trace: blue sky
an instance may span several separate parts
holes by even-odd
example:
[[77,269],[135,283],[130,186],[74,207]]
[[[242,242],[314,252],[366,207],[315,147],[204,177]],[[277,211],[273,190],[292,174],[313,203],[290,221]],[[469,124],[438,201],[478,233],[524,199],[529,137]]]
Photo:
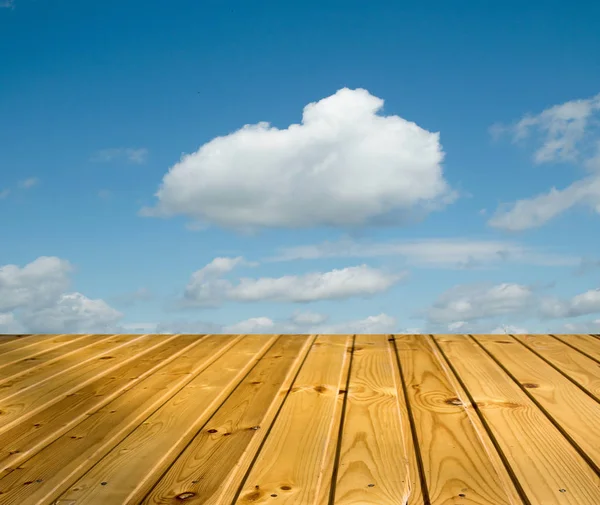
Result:
[[3,0],[0,17],[0,332],[403,332],[600,332],[600,224],[600,5],[593,2],[429,2],[423,5],[400,2],[140,1]]

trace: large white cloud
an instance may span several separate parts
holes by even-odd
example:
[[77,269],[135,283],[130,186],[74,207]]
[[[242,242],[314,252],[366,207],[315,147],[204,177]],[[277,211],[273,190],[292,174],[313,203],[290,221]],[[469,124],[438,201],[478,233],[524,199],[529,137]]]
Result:
[[0,333],[21,333],[25,332],[42,333],[68,333],[112,331],[122,315],[103,301],[90,299],[80,293],[68,293],[69,277],[72,267],[68,261],[55,257],[41,257],[24,266],[6,265],[0,268]]
[[166,174],[156,195],[158,200],[154,208],[142,208],[141,215],[165,216],[186,215],[200,226],[212,224],[239,229],[254,229],[263,227],[359,226],[378,221],[398,223],[438,208],[452,201],[455,197],[444,178],[442,167],[443,154],[438,133],[431,133],[400,117],[378,115],[384,102],[363,89],[352,90],[344,88],[333,95],[305,107],[301,124],[293,124],[285,129],[278,129],[265,122],[246,126],[228,135],[211,140],[193,154],[185,155]]
[[300,303],[321,300],[342,299],[351,297],[371,295],[385,291],[405,277],[405,273],[393,274],[364,265],[331,270],[327,272],[313,272],[301,275],[288,275],[280,277],[240,278],[236,284],[219,276],[232,269],[241,259],[217,258],[193,274],[184,292],[184,303],[188,305],[205,306],[215,306],[226,300],[245,302],[271,301]]
[[549,108],[536,115],[526,115],[518,122],[508,127],[497,125],[493,128],[495,133],[509,132],[517,142],[534,136],[540,145],[535,151],[533,158],[535,163],[567,162],[582,166],[592,174],[562,189],[551,188],[548,192],[501,206],[487,223],[493,227],[515,231],[523,230],[541,226],[557,216],[576,206],[585,206],[600,214],[600,128],[600,93],[592,98],[569,101]]

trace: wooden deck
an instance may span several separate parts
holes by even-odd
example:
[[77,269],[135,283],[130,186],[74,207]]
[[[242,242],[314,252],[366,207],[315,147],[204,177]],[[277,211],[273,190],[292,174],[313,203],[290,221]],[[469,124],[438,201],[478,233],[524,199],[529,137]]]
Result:
[[32,335],[0,337],[0,505],[190,504],[405,505],[600,505],[600,337],[595,335],[159,335]]

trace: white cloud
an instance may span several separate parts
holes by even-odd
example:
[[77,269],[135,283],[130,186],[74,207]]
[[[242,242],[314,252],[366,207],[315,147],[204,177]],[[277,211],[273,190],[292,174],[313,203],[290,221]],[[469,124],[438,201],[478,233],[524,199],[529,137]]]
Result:
[[224,327],[223,330],[226,333],[242,334],[259,333],[272,333],[276,325],[274,321],[266,317],[255,317],[257,318],[252,318]]
[[185,290],[184,299],[186,305],[206,306],[217,305],[224,300],[247,302],[256,302],[266,300],[281,302],[293,302],[297,303],[331,299],[342,299],[357,296],[366,296],[385,291],[402,279],[406,274],[392,274],[364,265],[333,270],[328,272],[314,272],[301,275],[291,275],[273,278],[265,277],[256,279],[248,278],[240,278],[236,284],[219,276],[229,271],[242,262],[242,258],[217,258],[206,266],[193,274]]
[[81,332],[106,331],[120,319],[122,314],[111,308],[102,300],[92,300],[79,293],[68,293],[69,275],[73,269],[68,261],[55,257],[40,257],[25,266],[7,265],[0,267],[0,331],[7,331],[6,327],[16,327],[21,332],[47,333],[60,332],[70,333]]
[[458,321],[448,324],[448,331],[452,332],[456,332],[462,329],[463,330],[468,327],[469,323],[465,321]]
[[528,330],[523,328],[510,325],[504,325],[496,328],[489,332],[492,334],[529,334]]
[[79,293],[62,294],[53,305],[35,310],[25,309],[19,318],[32,332],[39,333],[47,332],[52,333],[110,332],[117,322],[124,315],[109,306],[102,300],[92,300]]
[[445,268],[469,268],[505,262],[513,262],[549,266],[575,266],[579,259],[544,252],[510,242],[491,240],[476,240],[457,238],[455,239],[430,239],[396,242],[359,242],[349,239],[345,239],[333,242],[327,241],[320,244],[285,248],[269,261],[285,261],[303,259],[336,258],[360,258],[386,256],[402,256],[412,265]]
[[36,177],[30,177],[19,182],[19,186],[24,189],[29,189],[39,184],[40,180]]
[[11,264],[0,267],[0,312],[9,312],[21,307],[29,307],[34,309],[45,306],[55,301],[67,288],[69,284],[69,279],[68,275],[72,269],[71,265],[67,261],[54,257],[40,257],[21,268]]
[[555,331],[551,333],[566,333],[575,334],[596,333],[600,333],[600,318],[595,320],[570,323],[565,323]]
[[228,135],[216,138],[205,144],[195,153],[183,156],[166,174],[156,195],[158,199],[155,207],[141,209],[141,215],[162,216],[186,215],[201,226],[212,224],[243,230],[251,230],[263,227],[360,226],[372,223],[400,223],[426,214],[451,202],[455,197],[444,178],[442,167],[443,154],[437,133],[431,133],[400,117],[378,115],[384,101],[363,90],[340,89],[336,94],[304,107],[302,122],[281,130],[264,122],[246,126]]
[[392,333],[397,330],[397,323],[396,319],[382,312],[381,314],[358,320],[329,325],[321,325],[314,328],[312,332],[316,332],[326,334],[343,334],[347,333],[358,334],[371,334]]
[[427,311],[426,315],[429,322],[435,324],[452,323],[460,325],[454,329],[464,329],[465,323],[481,319],[520,313],[534,302],[534,295],[531,288],[518,284],[504,283],[492,286],[483,284],[475,285],[459,285],[443,293]]
[[537,132],[542,142],[541,147],[534,152],[534,162],[541,163],[556,161],[577,161],[590,157],[590,149],[594,149],[594,115],[600,111],[600,93],[592,98],[569,101],[549,108],[536,115],[527,114],[515,124],[509,127],[495,127],[496,132],[506,131],[512,133],[514,141],[520,141]]
[[13,313],[0,313],[0,334],[15,334],[26,333],[25,328],[15,317]]
[[97,151],[97,152],[92,155],[91,160],[93,162],[104,162],[104,163],[122,159],[134,164],[142,164],[146,162],[148,155],[148,149],[144,148],[110,148]]
[[514,231],[519,231],[541,226],[576,205],[587,206],[597,213],[600,213],[600,176],[590,176],[574,183],[562,190],[552,188],[548,193],[539,195],[532,198],[524,199],[499,209],[488,222],[489,226]]
[[551,107],[536,115],[527,115],[515,124],[508,127],[497,126],[493,132],[512,132],[514,141],[520,141],[537,133],[542,145],[534,152],[534,162],[543,163],[558,161],[574,163],[584,167],[593,174],[577,181],[563,189],[552,188],[546,193],[501,206],[488,222],[489,226],[514,231],[523,230],[541,226],[557,216],[576,206],[585,206],[600,214],[600,128],[600,93],[592,98],[581,100],[575,100]]
[[[395,332],[397,324],[396,319],[386,314],[381,314],[360,319],[347,321],[328,325],[296,323],[289,321],[276,321],[265,316],[246,319],[230,325],[222,325],[205,322],[182,322],[161,323],[156,325],[157,333],[238,333],[242,334],[251,333],[294,334],[346,334],[361,333],[366,334],[389,333]],[[413,333],[419,333],[417,328]]]
[[546,318],[567,318],[598,313],[600,313],[600,289],[593,289],[575,296],[570,300],[546,299],[542,300],[540,308],[541,315]]

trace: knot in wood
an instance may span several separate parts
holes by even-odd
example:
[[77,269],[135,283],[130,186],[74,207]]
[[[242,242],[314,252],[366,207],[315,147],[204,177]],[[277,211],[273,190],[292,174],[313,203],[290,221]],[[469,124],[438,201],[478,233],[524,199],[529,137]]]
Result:
[[455,397],[456,398],[450,398],[445,401],[446,404],[459,406],[463,404],[462,403],[461,400]]
[[538,384],[532,383],[525,383],[524,382],[523,387],[528,388],[538,388],[539,386]]
[[193,492],[183,492],[176,496],[176,499],[182,501],[187,500],[197,495]]

